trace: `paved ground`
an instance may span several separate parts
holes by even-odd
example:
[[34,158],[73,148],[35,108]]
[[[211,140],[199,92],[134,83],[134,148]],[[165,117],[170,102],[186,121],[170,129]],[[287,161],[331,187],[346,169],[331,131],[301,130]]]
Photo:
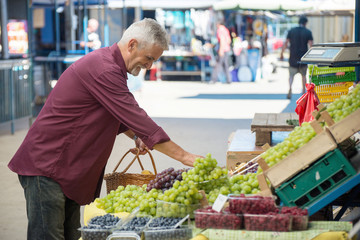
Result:
[[[277,72],[255,82],[248,83],[244,82],[228,84],[210,84],[186,81],[178,82],[167,81],[153,82],[145,82],[142,90],[134,93],[139,103],[147,112],[169,135],[174,141],[188,151],[203,155],[210,153],[216,158],[221,166],[225,166],[226,160],[227,143],[229,135],[237,129],[250,129],[251,121],[255,113],[265,113],[294,112],[296,101],[300,96],[301,89],[300,76],[296,76],[293,88],[294,95],[290,101],[286,99],[288,87],[288,73],[286,68],[278,68]],[[28,126],[26,119],[16,123],[16,131],[14,135],[10,135],[10,126],[6,124],[0,125],[0,181],[2,185],[0,192],[0,239],[8,240],[21,240],[26,239],[26,232],[27,224],[24,195],[16,175],[7,168],[7,164],[20,145],[27,132]],[[133,145],[133,141],[120,135],[117,139],[107,167],[106,172],[111,172],[123,154]],[[158,172],[171,166],[180,169],[182,165],[162,154],[155,151],[153,152]],[[144,158],[144,164],[147,169],[151,169],[151,164]],[[139,172],[139,167],[131,167],[129,172]],[[101,196],[105,196],[105,188],[102,189]]]

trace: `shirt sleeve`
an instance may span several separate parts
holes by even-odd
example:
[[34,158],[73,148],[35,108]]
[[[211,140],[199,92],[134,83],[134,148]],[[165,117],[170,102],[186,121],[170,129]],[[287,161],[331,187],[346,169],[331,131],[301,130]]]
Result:
[[130,129],[123,124],[120,124],[118,131],[118,134],[124,133],[125,132],[129,130]]
[[130,129],[144,142],[149,149],[153,149],[153,146],[159,143],[165,142],[171,140],[162,128],[156,124],[138,104],[132,94],[129,90],[126,83],[126,79],[120,74],[115,71],[106,71],[101,74],[91,82],[86,81],[88,88],[91,93],[115,118],[119,120],[121,124],[120,126],[121,130]]

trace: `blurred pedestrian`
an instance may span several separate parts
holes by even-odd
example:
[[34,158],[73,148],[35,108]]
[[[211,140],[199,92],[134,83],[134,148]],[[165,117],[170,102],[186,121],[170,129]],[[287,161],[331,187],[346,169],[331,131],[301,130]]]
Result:
[[313,43],[313,39],[312,32],[308,29],[306,27],[308,20],[304,15],[299,18],[299,26],[293,28],[288,32],[286,40],[284,44],[280,56],[281,61],[284,59],[283,54],[285,50],[288,46],[290,42],[289,72],[289,91],[287,97],[289,99],[291,99],[292,91],[292,84],[295,76],[299,72],[302,76],[302,93],[304,94],[306,91],[306,80],[307,64],[300,64],[298,63],[303,55],[308,51],[308,47],[311,47]]
[[[105,168],[113,147],[117,134],[123,133],[134,140],[134,145],[139,149],[141,154],[145,154],[147,149],[154,149],[188,166],[193,166],[195,159],[201,156],[187,152],[170,139],[166,132],[151,119],[139,105],[129,90],[127,83],[127,73],[137,76],[143,68],[150,69],[154,61],[158,60],[164,51],[168,49],[168,39],[166,31],[154,19],[144,19],[131,25],[124,33],[118,43],[94,51],[86,55],[66,69],[49,96],[36,120],[29,130],[22,144],[8,165],[11,170],[17,173],[25,194],[28,222],[27,240],[34,240],[42,239],[51,240],[78,240],[80,236],[80,205],[89,204],[99,196]],[[134,148],[132,152],[138,151]]]
[[80,46],[83,48],[85,48],[85,43],[91,50],[95,50],[100,48],[101,46],[101,42],[99,36],[99,35],[97,32],[99,25],[99,24],[98,20],[92,18],[88,20],[87,35],[87,42],[83,41],[80,42]]
[[216,57],[216,64],[214,68],[212,73],[210,83],[214,83],[218,81],[219,74],[225,74],[226,81],[227,83],[231,83],[231,78],[229,68],[229,61],[231,54],[231,45],[232,41],[231,39],[230,32],[222,22],[218,22],[217,25],[217,34],[216,32],[217,44],[215,45]]

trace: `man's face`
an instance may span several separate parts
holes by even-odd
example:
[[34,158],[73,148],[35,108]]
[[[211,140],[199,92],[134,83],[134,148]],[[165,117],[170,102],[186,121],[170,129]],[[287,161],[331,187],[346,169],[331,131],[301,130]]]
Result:
[[138,44],[135,44],[132,50],[130,55],[130,59],[128,68],[128,72],[133,75],[137,76],[142,68],[145,69],[149,70],[151,67],[154,61],[157,61],[163,53],[163,49],[160,47],[156,45],[151,45],[143,47],[145,48],[140,48],[139,49]]

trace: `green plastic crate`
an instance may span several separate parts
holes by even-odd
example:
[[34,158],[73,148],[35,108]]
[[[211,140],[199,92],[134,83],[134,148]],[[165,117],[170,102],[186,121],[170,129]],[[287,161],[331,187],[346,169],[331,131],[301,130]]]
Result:
[[356,175],[356,171],[339,149],[335,149],[324,156],[309,167],[298,174],[290,180],[282,184],[279,188],[274,190],[285,206],[291,206],[306,207],[319,199],[336,187],[340,185],[352,176]]
[[342,82],[353,82],[356,80],[356,76],[355,72],[345,72],[345,74],[343,75],[336,75],[332,74],[324,75],[318,75],[312,76],[310,75],[311,82],[315,84],[316,86],[326,84],[332,84]]
[[308,66],[309,70],[309,74],[314,76],[315,75],[322,75],[334,73],[343,72],[353,72],[355,71],[355,67],[328,67],[330,66],[319,67],[314,65],[310,65]]

